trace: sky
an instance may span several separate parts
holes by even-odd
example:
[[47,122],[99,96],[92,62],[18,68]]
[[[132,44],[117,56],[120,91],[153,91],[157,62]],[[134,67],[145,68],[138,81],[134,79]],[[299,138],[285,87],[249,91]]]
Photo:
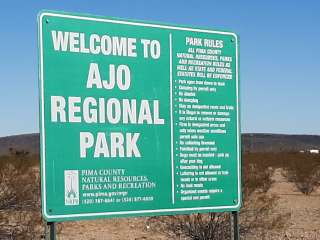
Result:
[[38,109],[38,76],[37,15],[40,10],[44,9],[98,15],[194,26],[215,29],[223,29],[236,32],[240,37],[240,92],[241,120],[242,132],[253,133],[315,134],[320,135],[320,76],[319,72],[320,68],[320,1],[300,1],[294,0],[280,1],[276,0],[260,1],[219,1],[213,0],[199,1],[179,1],[168,0],[155,1],[151,0],[141,1],[128,0],[106,1],[19,1],[1,1],[0,31],[0,136],[39,132]]

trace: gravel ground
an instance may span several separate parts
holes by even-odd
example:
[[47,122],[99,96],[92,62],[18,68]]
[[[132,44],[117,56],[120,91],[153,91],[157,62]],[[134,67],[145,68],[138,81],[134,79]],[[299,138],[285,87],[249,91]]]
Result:
[[[289,215],[284,228],[270,231],[256,229],[254,233],[248,234],[240,239],[247,240],[320,240],[320,189],[308,196],[302,194],[296,190],[294,184],[286,182],[284,178],[281,174],[281,170],[277,169],[273,178],[275,181],[268,193],[278,196],[277,204],[270,214],[278,215],[280,214]],[[178,237],[174,237],[162,228],[160,224],[149,224],[148,218],[125,218],[123,219],[107,219],[90,221],[66,222],[58,224],[58,240],[122,240],[162,240],[177,239],[182,240],[187,238]]]

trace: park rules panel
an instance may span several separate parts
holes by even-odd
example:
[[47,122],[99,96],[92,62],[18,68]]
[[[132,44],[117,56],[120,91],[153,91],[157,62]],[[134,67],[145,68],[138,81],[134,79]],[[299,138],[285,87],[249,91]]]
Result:
[[107,217],[162,215],[201,212],[238,211],[241,203],[239,100],[239,42],[236,34],[229,32],[93,16],[52,12],[41,12],[38,17],[39,38],[40,112],[42,203],[43,215],[47,221],[58,221]]

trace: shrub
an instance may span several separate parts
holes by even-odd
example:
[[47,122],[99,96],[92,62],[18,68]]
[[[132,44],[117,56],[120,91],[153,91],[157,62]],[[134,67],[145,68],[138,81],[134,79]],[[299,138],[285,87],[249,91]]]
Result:
[[252,193],[256,191],[266,193],[270,188],[273,182],[272,177],[275,169],[272,165],[273,160],[274,156],[269,156],[265,154],[255,153],[249,153],[243,155],[243,196],[245,201],[250,197]]
[[30,157],[28,153],[23,151],[19,152],[12,150],[9,156],[2,156],[0,160],[1,167],[0,170],[0,239],[39,239],[41,234],[41,225],[42,221],[40,211],[40,202],[39,175],[35,168],[33,168],[35,161],[29,160]]
[[299,191],[304,194],[307,195],[311,194],[320,184],[320,158],[318,155],[310,154],[306,154],[298,154],[292,155],[287,158],[287,163],[284,167],[284,176],[287,176],[288,181],[293,182]]
[[268,191],[274,182],[272,177],[276,168],[281,168],[283,163],[281,159],[282,159],[284,153],[245,153],[243,156],[243,206],[240,213],[240,233],[245,239],[249,235],[259,233],[262,237],[267,231],[283,228],[288,218],[288,214],[274,214],[273,210],[277,204],[278,197],[272,194],[268,194]]
[[230,239],[230,218],[228,213],[212,213],[204,214],[196,213],[198,214],[182,215],[172,216],[156,217],[152,217],[148,219],[148,224],[155,224],[157,229],[161,228],[161,231],[165,231],[168,236],[172,239],[176,239],[177,238],[181,239],[204,240],[218,240],[223,239],[227,240]]
[[180,222],[180,228],[185,234],[187,236],[194,240],[205,240],[226,239],[230,239],[230,222],[228,214],[214,213],[210,213],[208,214],[193,214],[185,216],[184,220]]

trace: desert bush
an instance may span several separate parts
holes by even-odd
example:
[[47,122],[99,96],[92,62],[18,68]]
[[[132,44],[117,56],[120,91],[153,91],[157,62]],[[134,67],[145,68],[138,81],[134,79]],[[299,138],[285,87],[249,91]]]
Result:
[[299,191],[304,194],[307,195],[311,194],[320,184],[320,156],[313,154],[299,153],[301,154],[294,154],[287,156],[286,160],[286,164],[283,166],[284,172],[283,171],[284,176],[289,180],[287,181],[293,182]]
[[40,239],[41,231],[40,227],[42,222],[40,211],[40,200],[39,175],[37,169],[34,165],[35,161],[28,158],[31,158],[27,152],[10,150],[10,155],[1,157],[0,162],[1,166],[0,171],[0,239]]
[[243,166],[243,205],[240,214],[240,234],[245,240],[248,235],[259,233],[261,236],[268,231],[283,228],[289,217],[288,214],[279,213],[275,215],[273,211],[277,204],[278,197],[268,192],[274,182],[272,177],[276,168],[282,168],[283,164],[282,157],[281,153],[245,153],[242,158]]
[[172,216],[156,217],[152,217],[148,219],[148,224],[156,224],[156,228],[161,229],[172,239],[178,239],[207,240],[218,240],[223,239],[227,240],[230,239],[230,218],[228,213],[212,213],[204,214],[196,213],[198,214],[182,215]]
[[289,214],[277,213],[276,215],[273,211],[277,203],[278,197],[274,195],[268,195],[264,193],[257,193],[259,194],[254,194],[250,196],[250,200],[246,201],[240,213],[240,233],[242,236],[246,236],[251,233],[258,232],[262,233],[267,231],[280,229],[284,227],[287,221],[290,217]]
[[211,213],[207,214],[193,214],[185,216],[183,220],[179,223],[181,231],[187,236],[194,240],[211,240],[226,239],[226,240],[230,238],[230,222],[229,218],[227,214],[215,213]]
[[265,154],[255,153],[249,153],[243,155],[243,193],[244,201],[251,196],[252,193],[256,191],[266,193],[270,188],[273,182],[272,177],[275,169],[272,163],[270,162],[274,162],[274,156],[269,156]]
[[244,198],[256,190],[264,191],[268,190],[272,183],[271,177],[275,169],[279,168],[283,169],[283,175],[291,182],[295,184],[298,190],[307,195],[313,192],[320,184],[320,155],[316,154],[301,153],[295,152],[281,152],[277,153],[245,153],[243,159],[243,186]]

